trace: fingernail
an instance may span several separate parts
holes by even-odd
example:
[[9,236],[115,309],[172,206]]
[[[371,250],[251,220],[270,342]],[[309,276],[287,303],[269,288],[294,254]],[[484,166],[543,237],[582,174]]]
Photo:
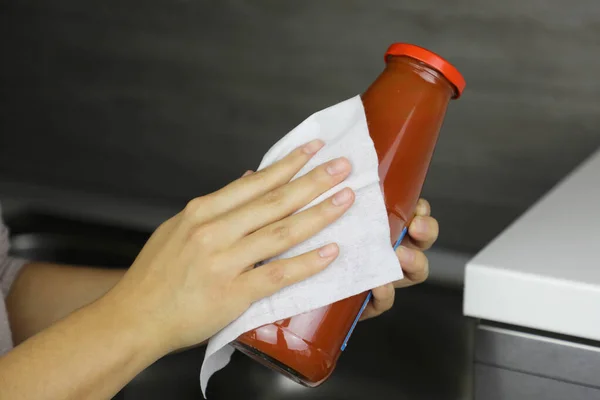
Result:
[[338,247],[337,245],[332,243],[325,246],[321,248],[318,252],[319,256],[322,258],[330,258],[338,254]]
[[348,188],[346,188],[334,195],[332,202],[335,206],[340,206],[346,204],[350,202],[352,198],[352,191]]
[[249,170],[245,172],[242,176],[243,177],[245,177],[253,173],[253,171],[251,170]]
[[343,158],[339,158],[329,162],[329,163],[326,168],[327,173],[331,175],[337,175],[346,172],[350,169],[350,164],[347,159]]
[[415,257],[414,251],[404,246],[400,246],[398,250],[398,257],[401,263],[403,262],[408,263],[410,263],[414,261]]
[[316,139],[304,145],[302,150],[305,154],[310,155],[314,154],[320,150],[324,145],[323,141],[319,139]]

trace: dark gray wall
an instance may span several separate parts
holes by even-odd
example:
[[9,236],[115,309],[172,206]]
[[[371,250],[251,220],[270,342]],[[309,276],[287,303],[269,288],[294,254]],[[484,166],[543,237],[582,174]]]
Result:
[[382,53],[393,40],[411,42],[428,47],[451,60],[466,75],[468,86],[463,98],[452,104],[429,175],[424,194],[429,198],[442,225],[441,246],[476,251],[600,144],[600,7],[596,0],[562,1],[558,0],[458,1],[431,0],[409,1],[351,1],[347,0],[275,1],[127,0],[2,0],[1,9],[0,177],[162,201],[180,202],[215,189],[250,168],[256,167],[264,151],[278,138],[312,112],[363,91],[383,67]]

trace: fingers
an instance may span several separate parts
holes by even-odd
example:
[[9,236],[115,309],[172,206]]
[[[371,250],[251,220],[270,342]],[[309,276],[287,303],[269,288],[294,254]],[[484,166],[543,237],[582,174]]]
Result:
[[399,246],[396,252],[404,274],[404,279],[394,282],[394,286],[397,288],[405,287],[424,282],[427,278],[429,274],[429,263],[427,258],[423,252],[403,246]]
[[348,210],[353,203],[355,198],[354,192],[350,188],[345,188],[326,200],[308,209],[262,228],[238,241],[232,249],[236,257],[235,265],[253,265],[260,261],[265,260],[282,253],[288,249],[314,235],[336,220]]
[[221,189],[209,195],[197,198],[189,202],[184,211],[186,215],[185,219],[201,223],[214,218],[289,182],[320,149],[324,146],[324,142],[320,140],[314,140],[298,148],[282,159],[262,170],[244,176]]
[[363,312],[360,319],[362,321],[370,318],[375,317],[389,310],[393,306],[395,297],[395,290],[394,285],[392,283],[375,288],[372,291],[372,296],[371,300]]
[[226,230],[228,237],[223,239],[228,243],[239,240],[248,234],[291,214],[305,206],[320,195],[342,182],[350,174],[351,164],[347,159],[342,157],[328,162],[314,169],[307,174],[287,184],[275,189],[244,205],[231,211],[221,218],[222,226],[235,227]]
[[419,199],[415,210],[415,214],[418,216],[429,216],[431,213],[431,208],[430,203],[426,200],[422,198],[420,199]]
[[428,216],[415,216],[410,225],[409,224],[408,235],[409,242],[407,246],[418,249],[423,251],[429,249],[437,239],[439,234],[439,224],[435,218]]
[[254,302],[271,295],[285,287],[305,279],[323,270],[335,260],[339,253],[339,247],[335,244],[330,244],[318,249],[292,258],[277,260],[251,270],[242,274],[237,278],[236,282],[239,286],[240,290],[250,302]]
[[415,213],[416,215],[409,226],[408,234],[403,243],[396,251],[399,260],[404,273],[404,279],[394,282],[394,287],[399,288],[411,286],[425,281],[429,274],[429,263],[427,258],[423,251],[429,249],[437,239],[439,235],[439,225],[436,219],[430,216],[431,212],[431,206],[425,199],[419,199]]
[[395,288],[406,287],[421,283],[427,279],[429,271],[428,260],[424,253],[420,249],[425,250],[431,247],[437,238],[439,231],[437,222],[434,218],[430,217],[431,209],[430,205],[425,199],[420,199],[417,205],[415,212],[416,216],[409,227],[409,236],[406,245],[400,246],[396,252],[402,267],[405,276],[402,280],[372,290],[372,299],[367,306],[361,316],[361,320],[365,320],[377,316],[390,309],[393,305],[395,294]]

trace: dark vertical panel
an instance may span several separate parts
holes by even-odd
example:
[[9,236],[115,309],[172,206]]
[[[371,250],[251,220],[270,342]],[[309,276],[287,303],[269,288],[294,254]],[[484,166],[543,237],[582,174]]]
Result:
[[391,41],[409,41],[429,47],[453,61],[468,79],[466,96],[451,106],[425,190],[442,224],[441,244],[455,248],[478,249],[600,144],[600,79],[600,9],[594,0],[560,1],[441,1],[253,1],[149,0],[27,1],[5,0],[1,6],[0,176],[58,186],[177,202],[213,190],[259,162],[261,155],[279,137],[312,112],[361,92],[382,69],[382,53]]

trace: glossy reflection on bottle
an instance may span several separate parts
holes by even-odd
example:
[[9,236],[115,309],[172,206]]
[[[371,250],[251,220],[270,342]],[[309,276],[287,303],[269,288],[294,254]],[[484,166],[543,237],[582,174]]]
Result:
[[[460,73],[449,63],[430,51],[413,45],[397,43],[390,46],[386,54],[386,68],[361,97],[364,107],[370,134],[379,160],[379,173],[389,220],[392,244],[398,240],[412,215],[421,191],[450,99],[460,97],[466,83]],[[365,302],[370,295],[366,292],[309,312],[257,328],[240,336],[232,345],[252,358],[302,384],[311,387],[317,386],[326,380],[331,374]]]

